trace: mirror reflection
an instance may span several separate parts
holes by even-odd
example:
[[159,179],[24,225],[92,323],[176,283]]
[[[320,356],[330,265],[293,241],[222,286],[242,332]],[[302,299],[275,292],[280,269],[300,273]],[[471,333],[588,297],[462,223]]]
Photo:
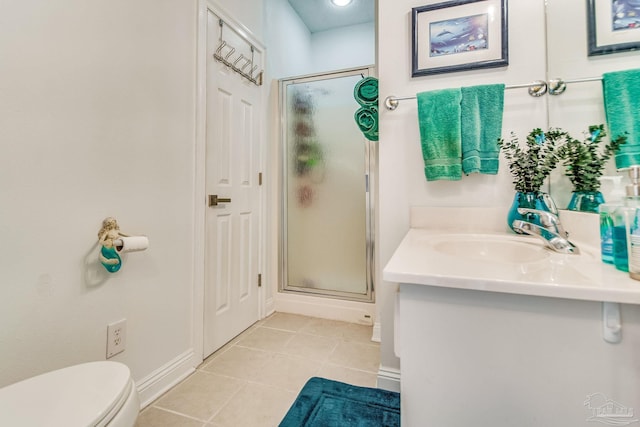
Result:
[[[592,138],[588,127],[606,124],[601,75],[608,72],[638,68],[640,51],[625,51],[589,56],[588,45],[588,11],[593,3],[600,3],[614,7],[637,7],[620,1],[585,2],[584,0],[546,0],[547,36],[547,81],[561,79],[567,84],[564,92],[554,95],[551,90],[547,97],[549,127],[556,127],[565,130],[574,138],[580,140]],[[570,180],[563,172],[563,168],[560,164],[552,173],[549,180],[551,194],[559,208],[565,209],[571,201],[573,186]],[[625,173],[617,171],[612,157],[606,161],[603,174],[605,177],[600,188],[605,200],[609,202],[616,197],[616,184],[623,186],[629,181]],[[627,29],[627,34],[637,37],[634,33],[640,33],[640,27]],[[616,135],[607,135],[602,142],[602,150],[605,143],[610,141]],[[602,13],[601,7],[597,12]]]

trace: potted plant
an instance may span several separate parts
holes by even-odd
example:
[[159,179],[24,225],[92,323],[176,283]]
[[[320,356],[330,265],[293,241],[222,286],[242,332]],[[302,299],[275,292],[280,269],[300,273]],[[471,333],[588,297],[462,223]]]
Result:
[[498,140],[498,145],[508,163],[509,170],[513,178],[513,182],[516,193],[507,218],[509,227],[513,230],[513,221],[518,220],[525,220],[540,225],[538,216],[531,214],[522,215],[518,212],[518,208],[527,208],[547,211],[557,214],[557,208],[549,195],[541,190],[543,184],[560,159],[557,147],[571,139],[567,132],[553,128],[544,133],[540,128],[535,128],[527,136],[524,145],[520,143],[519,138],[512,132],[510,141]]
[[572,197],[567,209],[572,210],[590,212],[598,212],[599,205],[604,202],[600,189],[601,183],[600,178],[603,174],[606,163],[627,139],[626,135],[621,135],[607,143],[602,150],[600,146],[603,139],[606,135],[603,124],[589,126],[588,133],[583,141],[572,139],[568,140],[559,150],[558,154],[564,167],[564,173],[570,181],[573,187]]

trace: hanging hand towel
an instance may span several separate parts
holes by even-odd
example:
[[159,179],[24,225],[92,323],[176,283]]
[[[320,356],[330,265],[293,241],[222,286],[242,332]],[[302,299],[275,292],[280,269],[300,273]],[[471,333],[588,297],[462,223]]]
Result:
[[361,131],[368,140],[373,141],[378,141],[378,79],[374,77],[366,77],[359,81],[354,88],[354,99],[362,106],[354,114],[355,121]]
[[363,106],[355,112],[354,117],[357,125],[366,138],[371,141],[378,141],[378,111],[377,106],[370,105],[372,106]]
[[366,77],[361,80],[355,85],[354,90],[354,97],[357,102],[362,106],[374,105],[377,106],[378,102],[378,79],[374,77]]
[[502,133],[502,125],[504,101],[504,84],[494,84],[469,87],[464,87],[460,90],[462,95],[461,106],[461,122],[462,170],[465,174],[476,173],[490,174],[494,175],[498,173],[499,159],[499,149],[497,143]]
[[615,157],[616,169],[623,169],[640,164],[640,69],[607,73],[603,74],[603,94],[606,117],[612,140],[628,132],[627,143],[621,146]]
[[461,90],[457,89],[447,89],[418,93],[417,96],[419,125],[422,150],[425,168],[425,176],[428,181],[441,180],[460,180],[462,171],[461,164],[461,137],[460,114]]

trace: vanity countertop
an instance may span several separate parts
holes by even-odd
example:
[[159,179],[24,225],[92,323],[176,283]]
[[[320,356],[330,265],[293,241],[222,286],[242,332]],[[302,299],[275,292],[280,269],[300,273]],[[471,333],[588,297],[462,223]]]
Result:
[[415,228],[411,228],[408,232],[383,270],[383,279],[391,282],[526,295],[595,301],[640,304],[640,281],[632,280],[628,275],[601,261],[599,249],[576,242],[581,250],[581,255],[561,254],[553,252],[543,247],[538,239],[505,233],[461,233]]

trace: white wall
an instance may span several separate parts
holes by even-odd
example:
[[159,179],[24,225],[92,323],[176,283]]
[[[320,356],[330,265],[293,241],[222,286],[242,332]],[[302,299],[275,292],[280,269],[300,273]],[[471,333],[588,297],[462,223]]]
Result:
[[265,26],[268,21],[264,19],[267,10],[266,5],[266,0],[210,0],[211,4],[228,16],[232,18],[253,36],[259,40],[264,41],[266,33]]
[[328,71],[372,65],[375,63],[375,22],[343,27],[330,30],[312,33],[311,37],[312,67],[314,72]]
[[[127,350],[114,358],[129,365],[137,382],[192,350],[193,237],[196,1],[174,0],[105,1],[95,0],[34,1],[0,3],[0,37],[0,140],[3,148],[0,163],[0,229],[5,241],[1,247],[0,292],[0,386],[41,372],[81,362],[105,359],[106,324],[127,318]],[[115,216],[124,232],[148,235],[151,247],[145,252],[128,254],[120,272],[109,275],[98,262],[97,235],[104,217]]]
[[311,33],[294,10],[286,0],[265,0],[265,24],[266,42],[268,49],[267,57],[269,77],[273,79],[277,79],[371,65],[375,63],[375,23],[369,23],[337,28],[319,32]]
[[[415,101],[402,101],[396,111],[388,111],[381,106],[379,151],[380,177],[377,295],[382,326],[381,364],[383,370],[399,370],[399,361],[393,353],[393,309],[397,285],[380,280],[382,270],[409,227],[409,206],[505,206],[505,216],[514,194],[509,173],[503,161],[498,176],[473,175],[456,182],[425,182]],[[379,1],[378,53],[379,63],[380,99],[384,100],[388,95],[407,96],[433,89],[495,83],[518,84],[545,78],[544,29],[544,2],[509,2],[509,67],[411,78],[411,8],[438,1],[411,0]],[[505,91],[505,110],[502,135],[508,137],[511,130],[524,137],[532,128],[546,126],[545,106],[543,99],[530,97],[523,88]]]
[[312,72],[311,35],[304,23],[286,0],[265,0],[266,42],[268,50],[267,58],[268,68],[268,80],[307,74]]
[[[198,349],[201,341],[194,277],[194,243],[196,180],[196,60],[198,15],[197,0],[142,0],[136,1],[66,0],[55,2],[36,0],[29,2],[4,2],[0,4],[0,137],[4,149],[0,161],[0,229],[7,241],[1,248],[0,291],[0,386],[46,371],[81,362],[106,359],[106,324],[127,318],[127,350],[112,359],[128,364],[141,391],[143,404],[191,370],[203,359]],[[145,252],[127,254],[121,271],[110,275],[98,262],[97,234],[105,217],[115,216],[123,232],[148,235],[151,247]],[[249,33],[263,37],[264,0],[242,1],[226,0],[212,3],[233,17]]]

